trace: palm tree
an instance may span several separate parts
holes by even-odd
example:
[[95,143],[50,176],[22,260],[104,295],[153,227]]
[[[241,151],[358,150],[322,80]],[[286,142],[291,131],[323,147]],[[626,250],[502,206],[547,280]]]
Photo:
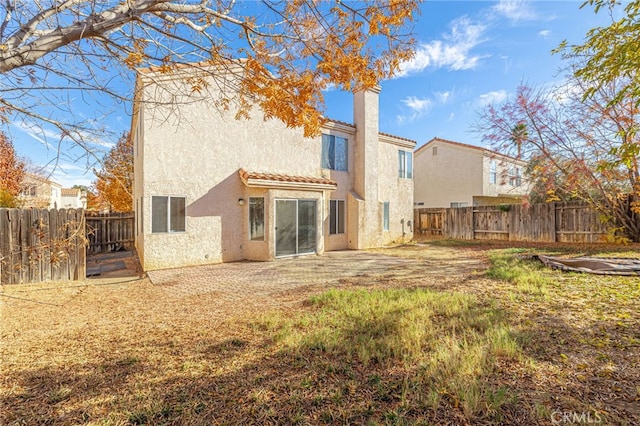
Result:
[[511,136],[510,138],[512,142],[516,145],[517,149],[517,156],[516,158],[520,159],[522,154],[522,144],[528,140],[528,132],[527,127],[525,122],[520,122],[514,126],[511,132]]

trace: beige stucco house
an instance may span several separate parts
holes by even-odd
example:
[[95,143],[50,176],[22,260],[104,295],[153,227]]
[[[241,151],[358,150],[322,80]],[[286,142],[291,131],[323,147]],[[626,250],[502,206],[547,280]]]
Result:
[[438,138],[434,138],[415,151],[414,182],[414,208],[456,207],[481,206],[519,203],[529,192],[529,186],[524,175],[526,162],[480,147]]
[[354,95],[354,124],[328,120],[322,127],[322,136],[305,138],[301,129],[288,128],[279,120],[265,119],[258,108],[253,108],[250,119],[236,120],[233,108],[222,112],[208,101],[223,85],[218,82],[205,85],[208,93],[191,92],[188,99],[177,99],[175,93],[181,93],[181,85],[189,84],[184,71],[165,76],[152,70],[143,70],[138,74],[131,129],[134,145],[134,206],[136,214],[136,246],[143,268],[148,270],[249,259],[262,261],[334,250],[376,247],[412,239],[413,204],[412,153],[416,142],[379,132],[378,105],[379,89],[359,92]]
[[78,188],[61,188],[61,208],[86,208],[87,203],[86,194],[85,192]]
[[43,177],[30,173],[26,173],[22,182],[22,189],[18,197],[20,207],[25,208],[57,209],[62,207],[62,186],[59,184]]

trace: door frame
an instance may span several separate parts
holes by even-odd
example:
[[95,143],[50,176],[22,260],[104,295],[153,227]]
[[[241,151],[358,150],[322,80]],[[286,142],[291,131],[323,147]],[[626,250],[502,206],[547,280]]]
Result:
[[[318,251],[317,244],[318,246],[318,211],[317,213],[318,200],[313,198],[285,198],[279,197],[274,199],[274,257],[277,258],[294,257],[303,255],[316,254]],[[295,247],[296,253],[290,254],[278,255],[277,250],[277,244],[278,232],[277,228],[278,206],[278,201],[295,201],[296,205],[295,224],[295,237],[296,235]],[[301,253],[299,251],[299,201],[313,201],[315,210],[314,212],[315,220],[314,226],[315,230],[315,247],[312,251]]]

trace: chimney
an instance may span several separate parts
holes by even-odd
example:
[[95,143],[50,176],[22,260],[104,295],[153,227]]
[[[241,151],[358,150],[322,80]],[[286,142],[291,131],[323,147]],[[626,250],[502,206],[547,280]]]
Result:
[[374,202],[378,202],[378,143],[379,121],[379,99],[380,87],[376,86],[370,89],[354,93],[354,122],[356,129],[355,143],[354,180],[354,189],[363,200]]
[[357,222],[350,225],[349,247],[359,249],[377,246],[382,237],[381,210],[378,192],[379,120],[379,97],[380,87],[376,87],[366,90],[362,90],[354,94],[354,123],[356,128],[354,152],[354,177],[353,190],[357,199],[357,214],[352,214],[353,220]]

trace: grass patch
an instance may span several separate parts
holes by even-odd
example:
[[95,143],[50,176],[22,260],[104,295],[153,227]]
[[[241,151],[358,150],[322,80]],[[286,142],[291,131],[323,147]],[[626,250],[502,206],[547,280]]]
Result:
[[423,241],[423,243],[436,247],[477,247],[486,244],[482,241],[478,240],[471,240],[451,239],[445,238],[447,239],[431,239]]
[[[0,383],[0,424],[97,425],[156,424],[368,424],[372,425],[413,424],[551,424],[555,413],[589,413],[603,424],[640,424],[640,311],[640,280],[636,277],[599,276],[551,270],[525,258],[529,253],[575,256],[637,257],[638,249],[590,244],[571,246],[526,244],[514,249],[513,242],[486,242],[435,247],[427,243],[378,251],[407,259],[400,267],[346,278],[332,285],[339,288],[325,293],[327,282],[296,286],[267,295],[251,289],[251,282],[241,291],[211,291],[196,285],[197,293],[177,293],[173,287],[152,285],[147,279],[115,286],[88,286],[82,290],[64,285],[3,286],[3,304],[0,331],[3,337]],[[252,278],[269,282],[273,274]]]
[[549,287],[555,285],[556,281],[548,269],[547,269],[537,260],[528,259],[526,256],[527,251],[524,249],[507,249],[503,250],[493,250],[488,252],[488,256],[492,264],[486,272],[486,276],[493,279],[508,281],[515,285],[515,290],[521,293],[543,296],[549,296]]
[[[406,372],[401,380],[385,378],[378,374],[369,374],[367,383],[380,400],[392,400],[400,397],[400,409],[385,414],[385,421],[395,422],[403,419],[411,407],[426,407],[434,411],[443,405],[459,408],[467,420],[497,412],[500,406],[513,400],[505,389],[494,389],[485,379],[493,373],[497,360],[518,360],[520,355],[519,344],[512,335],[501,311],[489,306],[483,306],[471,295],[417,289],[359,290],[333,290],[312,298],[308,310],[291,318],[278,313],[265,317],[262,323],[271,333],[284,352],[293,353],[304,359],[318,354],[343,366],[350,365],[357,369],[363,366],[371,370],[400,368]],[[343,395],[352,392],[347,388]]]

